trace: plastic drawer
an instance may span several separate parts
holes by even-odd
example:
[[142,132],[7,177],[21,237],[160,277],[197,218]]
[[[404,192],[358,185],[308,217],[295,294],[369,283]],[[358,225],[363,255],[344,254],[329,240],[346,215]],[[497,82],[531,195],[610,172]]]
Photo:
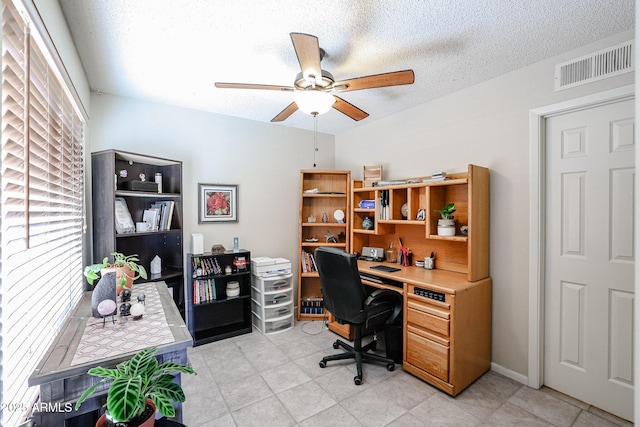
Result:
[[290,318],[274,321],[265,321],[265,334],[281,332],[291,329],[293,326],[293,316],[289,317]]
[[288,305],[272,307],[268,307],[264,309],[265,315],[265,320],[267,321],[284,317],[293,314],[293,308],[292,304],[288,304]]
[[294,277],[291,274],[283,276],[278,276],[266,278],[253,275],[254,286],[259,290],[264,293],[281,292],[288,289],[292,288],[292,277]]
[[263,334],[268,334],[284,332],[293,328],[294,321],[293,314],[288,317],[284,319],[268,321],[264,321],[259,315],[254,312],[252,314],[252,321],[253,325],[257,330]]
[[266,294],[262,293],[254,287],[252,287],[252,299],[256,300],[265,307],[282,304],[289,303],[293,302],[293,294],[292,289],[282,292],[278,292]]

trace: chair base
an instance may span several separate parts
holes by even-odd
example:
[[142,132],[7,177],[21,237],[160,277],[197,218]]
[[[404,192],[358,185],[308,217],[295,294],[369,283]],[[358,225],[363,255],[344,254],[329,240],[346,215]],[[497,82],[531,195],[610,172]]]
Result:
[[325,368],[328,361],[351,359],[355,359],[356,362],[357,374],[354,378],[355,385],[361,385],[363,380],[362,365],[363,362],[379,362],[386,363],[388,372],[395,370],[395,363],[393,359],[367,352],[370,350],[375,350],[377,342],[375,339],[363,347],[361,344],[361,328],[356,325],[355,330],[354,347],[338,339],[334,342],[333,346],[336,350],[341,347],[347,352],[324,357],[319,363],[320,368]]

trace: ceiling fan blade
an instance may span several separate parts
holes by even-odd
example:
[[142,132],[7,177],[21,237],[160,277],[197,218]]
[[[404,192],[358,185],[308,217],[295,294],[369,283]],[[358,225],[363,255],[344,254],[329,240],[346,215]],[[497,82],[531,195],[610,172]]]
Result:
[[415,79],[413,70],[405,70],[401,71],[380,74],[345,80],[334,83],[333,87],[339,92],[351,91],[365,89],[400,85],[413,84]]
[[363,119],[369,116],[369,114],[351,104],[338,96],[334,96],[337,101],[333,104],[333,108],[339,111],[353,119],[353,120],[358,121]]
[[298,110],[298,105],[294,102],[290,104],[270,121],[273,122],[280,122],[285,120],[290,116],[296,111]]
[[243,89],[254,89],[269,90],[288,91],[292,91],[295,89],[290,86],[266,85],[260,84],[228,83],[216,82],[214,87],[220,88]]
[[318,38],[316,36],[300,33],[291,33],[290,35],[301,69],[303,77],[307,77],[313,75],[317,81],[321,81],[322,73],[320,63],[321,62]]

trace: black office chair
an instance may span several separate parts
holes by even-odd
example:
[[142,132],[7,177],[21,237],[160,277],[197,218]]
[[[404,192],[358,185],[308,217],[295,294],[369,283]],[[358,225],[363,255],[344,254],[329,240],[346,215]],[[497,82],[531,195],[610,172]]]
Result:
[[354,358],[357,366],[357,376],[353,378],[356,385],[360,385],[362,381],[362,361],[376,361],[386,363],[388,371],[393,371],[395,366],[393,359],[367,352],[376,349],[377,340],[374,332],[374,340],[363,347],[362,342],[362,327],[375,329],[386,323],[391,324],[401,314],[402,306],[402,299],[400,294],[391,290],[383,289],[378,289],[369,295],[361,281],[357,264],[357,257],[342,250],[330,247],[318,247],[315,252],[315,258],[320,278],[324,307],[335,316],[339,323],[352,325],[355,330],[354,346],[352,346],[338,339],[332,346],[336,349],[342,347],[347,352],[325,357],[318,363],[323,369],[328,361]]

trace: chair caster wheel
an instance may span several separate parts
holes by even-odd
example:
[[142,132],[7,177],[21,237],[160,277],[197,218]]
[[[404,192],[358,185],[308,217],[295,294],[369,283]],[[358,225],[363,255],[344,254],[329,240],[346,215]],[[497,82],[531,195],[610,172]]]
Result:
[[335,349],[339,349],[339,345],[337,341],[333,343],[333,348]]
[[320,361],[319,364],[320,368],[325,368],[326,366],[326,362],[324,361]]
[[387,370],[390,371],[394,371],[395,367],[395,364],[394,363],[391,363],[387,364]]
[[358,376],[356,376],[355,375],[354,380],[355,385],[361,385],[362,383],[362,378]]

